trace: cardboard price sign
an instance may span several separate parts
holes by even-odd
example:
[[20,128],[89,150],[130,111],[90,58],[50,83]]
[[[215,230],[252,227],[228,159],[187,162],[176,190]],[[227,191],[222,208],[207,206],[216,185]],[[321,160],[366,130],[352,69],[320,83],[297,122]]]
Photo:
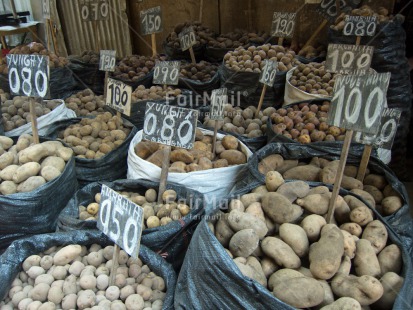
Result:
[[359,75],[366,74],[370,68],[374,49],[374,47],[370,46],[353,45],[339,44],[329,44],[328,46],[327,57],[325,66],[327,71],[331,72],[335,72],[343,74],[350,74]]
[[273,16],[271,32],[271,35],[275,37],[289,38],[293,37],[294,32],[295,24],[296,13],[276,12],[274,12]]
[[103,71],[114,72],[116,63],[116,50],[101,50],[100,53],[99,70]]
[[13,95],[18,95],[32,97],[39,97],[44,98],[49,96],[49,56],[31,55],[9,54],[7,56],[8,73],[10,90]]
[[106,100],[106,104],[117,111],[126,115],[130,117],[131,111],[131,101],[132,87],[120,81],[114,79],[108,78],[106,93],[107,93]]
[[259,82],[268,86],[271,87],[273,86],[276,77],[278,66],[278,62],[266,59],[264,62],[265,63],[264,68],[261,74]]
[[90,21],[103,20],[107,19],[109,14],[109,7],[108,0],[85,0],[81,3],[80,7],[81,11],[81,16],[82,20],[86,21]]
[[50,0],[42,0],[42,8],[43,18],[46,19],[50,19]]
[[227,89],[225,88],[220,88],[222,89],[217,89],[212,91],[211,98],[211,102],[210,119],[218,121],[219,120],[223,120],[224,118],[224,106],[227,102]]
[[179,80],[180,66],[180,62],[178,61],[158,61],[155,65],[153,80],[154,85],[155,84],[168,85],[178,85]]
[[316,11],[319,13],[327,20],[331,23],[334,23],[336,18],[338,17],[338,11],[343,12],[350,11],[355,8],[359,5],[361,1],[359,0],[339,0],[339,10],[337,10],[336,1],[337,0],[322,0],[320,4],[317,8]]
[[160,6],[158,6],[149,9],[145,11],[140,11],[140,18],[141,32],[143,35],[147,35],[155,33],[159,33],[163,31],[162,15],[162,11]]
[[345,21],[345,25],[343,29],[343,34],[347,36],[359,36],[357,37],[366,36],[374,36],[376,31],[377,23],[377,16],[346,16]]
[[145,117],[143,129],[143,139],[171,146],[174,146],[187,149],[192,149],[194,144],[195,138],[196,125],[198,117],[198,111],[194,110],[177,107],[161,104],[157,104],[149,101],[146,106]]
[[401,111],[398,109],[391,109],[385,108],[382,113],[380,126],[377,135],[369,135],[363,134],[359,132],[355,134],[354,141],[356,142],[374,146],[374,147],[386,149],[391,150],[397,130],[399,121],[401,116]]
[[143,213],[143,208],[122,196],[105,185],[102,185],[101,194],[101,201],[97,221],[97,226],[102,232],[134,258],[138,257],[143,226],[143,222],[144,218]]
[[187,27],[180,32],[178,36],[180,40],[180,43],[182,51],[185,51],[189,49],[196,44],[196,38],[195,33],[193,29],[193,27]]
[[375,135],[379,129],[381,114],[386,102],[386,95],[391,73],[381,73],[379,74],[372,74],[361,76],[352,75],[344,76],[339,76],[336,80],[334,87],[334,92],[327,121],[329,125],[335,126],[349,130],[359,131],[366,134],[371,134]]

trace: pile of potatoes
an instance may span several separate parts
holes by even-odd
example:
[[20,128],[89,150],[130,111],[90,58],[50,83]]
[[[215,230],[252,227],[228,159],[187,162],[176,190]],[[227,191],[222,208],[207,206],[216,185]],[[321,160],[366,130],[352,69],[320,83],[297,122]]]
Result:
[[[10,50],[10,54],[15,54],[36,55],[40,55],[49,56],[49,66],[52,70],[52,68],[64,67],[68,64],[68,60],[64,57],[59,57],[54,53],[49,51],[40,43],[32,42],[26,45],[21,45],[14,48]],[[8,69],[6,57],[3,57],[0,66],[0,73],[6,75],[8,74]]]
[[60,176],[64,170],[67,163],[73,155],[73,151],[70,148],[64,147],[62,143],[58,141],[49,141],[34,145],[32,135],[24,134],[20,136],[15,145],[12,139],[4,136],[0,136],[0,178],[1,182],[0,187],[0,194],[7,195],[17,193],[30,192]]
[[[12,99],[7,100],[3,103],[1,109],[2,113],[3,125],[5,132],[9,131],[24,125],[31,122],[30,108],[30,104],[29,97],[17,96]],[[41,102],[41,100],[37,100],[34,105],[35,107],[35,113],[37,117],[40,117],[47,114],[59,106],[62,103],[58,100],[50,100]]]
[[345,130],[337,127],[328,125],[327,120],[327,116],[330,105],[330,101],[325,101],[319,105],[317,104],[303,103],[290,107],[277,109],[269,108],[266,110],[272,110],[270,116],[272,123],[272,128],[275,133],[302,143],[306,143],[324,141],[343,141],[345,137]]
[[203,26],[200,22],[196,21],[194,22],[189,22],[181,23],[175,26],[173,31],[167,36],[166,41],[167,46],[171,48],[177,49],[181,49],[179,34],[181,31],[188,27],[193,27],[196,39],[196,44],[192,47],[194,48],[205,45],[216,36],[215,32],[208,28]]
[[64,247],[53,247],[38,255],[33,255],[26,258],[22,265],[22,270],[15,279],[6,299],[0,304],[0,308],[5,310],[20,309],[30,310],[35,309],[44,310],[61,309],[65,310],[74,309],[123,309],[128,310],[145,309],[161,310],[166,294],[165,280],[151,271],[148,265],[144,265],[140,259],[134,259],[121,249],[118,260],[119,266],[116,271],[115,282],[110,286],[111,269],[113,262],[114,246],[103,247],[95,243],[89,247],[72,244]]
[[177,97],[181,95],[182,94],[182,90],[178,88],[173,88],[169,86],[164,89],[162,86],[158,86],[154,85],[149,88],[147,88],[143,85],[139,85],[132,94],[131,99],[132,97],[132,102],[136,102],[144,100],[154,100],[169,99]]
[[309,59],[317,57],[326,57],[326,47],[322,45],[319,45],[317,48],[311,45],[309,45],[299,50],[298,55],[303,57]]
[[99,159],[120,146],[127,138],[131,130],[129,127],[124,126],[122,119],[116,116],[112,116],[111,112],[105,112],[105,113],[98,115],[94,118],[84,118],[78,123],[70,125],[63,131],[59,133],[59,138],[72,148],[77,158],[95,159]]
[[95,64],[99,63],[100,59],[100,53],[93,51],[83,51],[80,55],[72,56],[70,57],[76,60],[80,61],[87,64]]
[[[226,104],[224,107],[224,120],[219,122],[218,129],[230,133],[242,135],[249,138],[254,138],[262,136],[266,131],[267,125],[267,121],[270,116],[273,112],[274,108],[268,108],[262,111],[261,110],[256,118],[256,112],[257,108],[254,106],[250,106],[244,109],[240,107],[234,107],[230,104]],[[207,127],[214,128],[215,124],[215,121],[210,119],[208,114],[204,120],[203,126]]]
[[2,105],[5,101],[10,99],[10,94],[6,92],[2,89],[0,89],[0,101]]
[[[153,228],[166,225],[173,221],[178,220],[187,215],[190,211],[190,206],[185,201],[178,199],[177,194],[174,190],[166,190],[162,196],[163,204],[157,204],[157,191],[154,189],[149,189],[142,195],[136,192],[120,191],[116,191],[124,197],[135,203],[143,208],[144,216],[144,225],[143,229],[149,228]],[[101,199],[101,194],[97,193],[95,196],[95,201],[90,203],[86,206],[79,206],[79,220],[97,220]]]
[[[398,211],[403,205],[402,197],[392,187],[387,181],[384,175],[373,173],[367,170],[364,180],[360,181],[356,179],[358,167],[348,164],[345,168],[342,180],[341,187],[361,197],[373,208],[385,217]],[[281,174],[284,179],[320,182],[332,185],[335,181],[339,160],[331,161],[317,157],[312,158],[309,162],[304,160],[287,160],[278,154],[273,154],[261,160],[258,167],[259,172],[264,175],[271,171]],[[351,199],[346,203],[353,209],[363,205],[364,211],[367,207],[364,203],[357,199]]]
[[293,68],[296,62],[295,57],[295,53],[293,50],[289,50],[282,46],[267,44],[260,46],[251,46],[247,48],[239,47],[234,50],[229,52],[224,56],[224,60],[226,67],[235,71],[253,72],[260,73],[265,64],[263,60],[268,59],[275,61],[278,61],[278,71],[287,71]]
[[357,206],[351,203],[356,198],[349,195],[338,198],[333,224],[327,223],[325,217],[331,195],[330,191],[325,185],[312,188],[306,182],[300,181],[286,182],[280,173],[271,171],[266,174],[265,185],[259,186],[251,192],[230,201],[226,213],[222,212],[208,225],[242,274],[256,281],[271,291],[274,296],[293,307],[303,309],[313,307],[320,309],[360,309],[369,305],[371,309],[391,309],[404,280],[400,275],[403,263],[401,249],[388,239],[388,231],[382,222],[374,219],[372,211],[364,206]]
[[[193,149],[189,150],[173,147],[170,156],[170,165],[169,172],[180,173],[185,173],[227,167],[235,165],[239,165],[247,163],[247,157],[241,149],[239,141],[233,136],[228,135],[223,137],[221,141],[217,139],[216,146],[216,152],[212,155],[212,144],[213,136],[209,135],[205,135],[197,128],[196,139]],[[165,146],[151,141],[141,141],[133,147],[137,156],[161,168],[164,154],[163,150]]]
[[182,63],[181,65],[181,69],[180,74],[182,77],[197,81],[203,82],[207,82],[213,78],[217,72],[218,70],[218,65],[214,64],[204,61],[199,61],[201,62],[195,64],[191,63]]
[[369,6],[368,5],[364,5],[359,8],[353,9],[351,12],[347,13],[344,12],[339,15],[336,19],[334,25],[329,26],[333,29],[337,31],[341,31],[344,29],[346,16],[350,15],[351,16],[376,16],[377,18],[377,22],[379,23],[386,22],[390,21],[393,17],[392,15],[389,15],[389,11],[385,8],[383,7],[379,7],[376,11]]
[[88,116],[92,115],[95,116],[105,112],[104,108],[105,104],[104,99],[102,95],[95,95],[91,89],[86,89],[79,92],[65,99],[66,106],[75,112],[77,116]]
[[115,70],[112,75],[116,78],[118,78],[124,81],[133,81],[133,82],[137,81],[145,76],[155,67],[155,63],[157,60],[161,61],[165,61],[167,57],[159,55],[153,56],[148,56],[130,55],[132,56],[127,56],[121,60],[115,68]]
[[267,33],[262,31],[260,32],[249,32],[245,30],[237,29],[235,31],[220,35],[213,39],[208,42],[208,46],[215,48],[236,48],[241,46],[247,48],[252,45],[260,45],[266,43],[270,39],[270,35]]
[[335,73],[328,72],[325,70],[324,63],[318,63],[312,62],[308,64],[300,64],[294,69],[293,74],[289,80],[290,84],[305,92],[312,94],[318,95],[329,96],[331,97],[333,92],[336,75]]

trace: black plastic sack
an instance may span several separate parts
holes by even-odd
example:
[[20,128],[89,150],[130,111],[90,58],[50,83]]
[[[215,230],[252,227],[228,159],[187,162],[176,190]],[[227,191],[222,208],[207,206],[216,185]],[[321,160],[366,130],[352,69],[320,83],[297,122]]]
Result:
[[55,231],[57,225],[58,217],[61,211],[77,190],[78,185],[75,172],[75,160],[73,158],[68,161],[62,174],[53,180],[30,192],[0,196],[0,250],[6,248],[13,241],[31,234],[47,233]]
[[[169,225],[143,230],[141,242],[156,252],[161,253],[177,270],[181,265],[183,260],[192,235],[204,211],[203,208],[204,196],[199,192],[191,190],[177,184],[168,183],[166,188],[176,190],[178,199],[184,200],[191,204],[191,212],[180,220],[169,223]],[[89,184],[78,191],[68,203],[60,215],[59,220],[58,229],[62,231],[68,231],[82,229],[96,229],[96,221],[85,221],[79,220],[79,212],[78,207],[81,205],[85,206],[94,201],[95,194],[101,192],[102,183],[116,191],[129,191],[144,194],[146,190],[152,188],[157,190],[159,187],[159,183],[145,180],[119,180],[114,182],[98,182]]]
[[[99,159],[88,159],[75,157],[75,166],[76,176],[80,187],[82,187],[89,183],[101,181],[112,181],[126,178],[127,166],[127,156],[129,145],[134,136],[138,131],[136,127],[133,126],[128,136],[120,146]],[[45,135],[51,138],[57,138],[59,133],[69,126],[80,122],[82,118],[73,118],[65,120],[59,121],[52,124]]]
[[178,87],[182,89],[186,89],[190,90],[194,94],[204,95],[204,93],[209,94],[213,91],[211,90],[218,89],[220,86],[220,81],[219,72],[217,72],[209,81],[203,82],[180,77],[179,80]]
[[[175,48],[168,45],[166,41],[164,41],[162,45],[165,53],[170,59],[175,60],[191,60],[191,58],[189,50],[184,51],[179,47],[180,48]],[[205,45],[199,45],[193,47],[193,51],[197,62],[202,61],[200,60],[205,60],[205,52],[206,48]]]
[[303,57],[305,56],[296,55],[295,58],[300,62],[304,64],[308,64],[312,62],[315,62],[320,63],[324,61],[325,61],[326,57],[324,56],[325,57],[316,56],[318,57],[309,58]]
[[89,88],[96,94],[100,95],[104,93],[104,88],[105,72],[99,70],[99,63],[95,64],[85,63],[79,60],[75,59],[71,59],[69,64],[69,68],[73,71],[73,74],[79,84],[78,88],[83,89]]
[[152,70],[143,77],[135,81],[129,80],[125,80],[118,77],[114,77],[113,74],[113,73],[108,76],[113,79],[118,80],[132,87],[132,91],[134,91],[137,87],[141,85],[145,86],[145,88],[148,88],[152,86],[153,76],[153,70]]
[[206,47],[205,56],[208,61],[213,62],[222,62],[224,58],[225,54],[226,54],[229,52],[234,50],[236,48],[223,48],[211,47],[207,45]]
[[[200,222],[192,240],[179,275],[175,293],[175,309],[264,309],[291,310],[295,308],[281,301],[272,295],[270,291],[255,281],[244,276],[208,227],[206,217]],[[405,280],[393,307],[394,310],[403,310],[409,308],[413,301],[413,296],[410,291],[413,284],[413,271],[411,246],[397,235],[387,223],[373,210],[378,219],[382,220],[388,231],[390,240],[402,249],[403,268],[402,275]],[[230,197],[235,197],[249,192],[251,188],[246,189]]]
[[[88,246],[96,243],[104,246],[114,244],[104,234],[97,230],[79,230],[70,232],[62,232],[47,234],[37,235],[14,242],[0,258],[0,277],[2,280],[2,284],[0,287],[0,300],[4,299],[8,292],[13,281],[21,270],[21,265],[26,258],[32,255],[36,255],[54,246],[63,246],[71,244],[75,244]],[[176,283],[176,275],[172,267],[159,256],[145,246],[141,244],[139,254],[139,258],[156,274],[164,279],[167,291],[165,299],[163,303],[163,309],[173,310],[174,294]]]
[[[51,68],[50,71],[49,87],[50,91],[50,99],[65,99],[72,95],[73,93],[84,89],[84,87],[79,87],[78,83],[74,76],[73,72],[70,67],[66,66],[67,67]],[[0,88],[7,92],[10,92],[9,81],[7,76],[0,74]]]

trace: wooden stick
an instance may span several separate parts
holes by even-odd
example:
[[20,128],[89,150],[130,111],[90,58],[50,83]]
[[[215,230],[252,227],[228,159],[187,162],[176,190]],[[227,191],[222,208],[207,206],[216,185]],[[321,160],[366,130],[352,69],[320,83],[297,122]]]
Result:
[[49,19],[50,30],[52,35],[53,45],[54,51],[57,56],[59,56],[59,53],[57,40],[56,33],[55,33],[53,25],[52,20]]
[[258,116],[263,104],[263,102],[265,95],[267,87],[267,86],[268,85],[264,84],[260,99],[256,112],[255,117],[259,117]]
[[168,173],[169,171],[169,165],[170,159],[171,147],[170,146],[166,146],[166,147],[163,151],[162,169],[161,173],[159,189],[158,194],[158,204],[162,204],[163,202],[162,196],[166,189]]
[[215,120],[214,131],[213,142],[213,146],[212,153],[213,159],[215,158],[216,148],[217,132],[218,134],[219,121],[217,120]]
[[154,33],[151,34],[152,48],[152,55],[155,56],[157,55],[156,37],[156,34]]
[[308,40],[303,47],[304,48],[311,44],[314,39],[316,38],[323,28],[327,25],[328,21],[325,19],[319,26],[316,30]]
[[340,189],[346,163],[351,142],[353,134],[353,130],[347,130],[346,134],[341,155],[340,160],[336,174],[332,195],[330,199],[328,211],[326,221],[327,219],[327,223],[332,223],[334,216],[335,205]]
[[336,0],[335,3],[336,1],[336,6],[337,18],[339,16],[341,11],[340,8],[340,0]]
[[115,283],[116,272],[118,267],[118,262],[120,251],[120,247],[116,244],[115,243],[114,250],[112,261],[112,265],[110,275],[110,286],[114,285]]
[[357,36],[356,39],[356,46],[360,45],[361,41],[361,37],[359,36]]
[[107,92],[107,88],[109,73],[107,70],[105,73],[104,88],[104,97],[103,97],[105,101],[105,103],[108,101],[107,98],[108,100],[107,95],[108,95]]
[[51,38],[50,30],[51,32],[49,25],[49,19],[46,19],[45,22],[45,29],[47,41],[47,48],[49,52],[51,48],[51,47],[50,40],[51,42],[50,36]]
[[11,7],[14,19],[18,19],[18,15],[17,14],[15,5],[14,0],[10,0]]
[[363,182],[367,169],[371,154],[372,150],[372,145],[365,145],[361,161],[358,171],[357,178],[359,181]]
[[200,0],[200,7],[199,18],[199,22],[202,23],[203,15],[203,0]]
[[190,46],[189,50],[191,58],[193,64],[196,64],[196,60],[192,46],[191,48]]
[[95,51],[98,52],[99,52],[100,48],[99,44],[100,42],[99,43],[98,28],[97,22],[98,21],[94,20],[91,22],[93,23],[93,27],[95,35]]
[[283,45],[284,38],[283,37],[279,37],[278,40],[278,45],[281,46]]
[[37,126],[37,117],[35,111],[35,101],[33,97],[30,97],[29,102],[30,109],[31,123],[32,133],[34,141],[35,144],[39,144],[39,138]]

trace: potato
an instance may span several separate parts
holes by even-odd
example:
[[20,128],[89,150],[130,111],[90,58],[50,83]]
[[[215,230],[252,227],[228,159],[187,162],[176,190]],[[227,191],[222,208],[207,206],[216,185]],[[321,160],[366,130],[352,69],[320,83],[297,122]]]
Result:
[[[20,164],[24,164],[30,162],[35,162],[39,163],[43,158],[48,156],[48,149],[44,146],[41,144],[35,144],[19,152],[18,156],[18,160]],[[1,161],[1,156],[0,158],[0,163]]]
[[263,271],[266,278],[268,278],[275,272],[279,269],[279,266],[271,259],[267,257],[263,257],[260,262],[261,263],[261,267]]
[[383,193],[377,188],[371,185],[364,185],[363,188],[363,190],[367,192],[373,197],[376,204],[380,204],[382,201],[384,197]]
[[4,136],[0,136],[0,144],[4,150],[7,150],[12,147],[14,143],[12,139],[8,137]]
[[95,293],[91,290],[84,290],[78,294],[77,305],[78,309],[84,309],[89,308],[95,305]]
[[32,299],[34,301],[38,301],[45,302],[47,299],[48,294],[50,287],[48,284],[44,283],[40,283],[36,285],[35,285],[28,295],[28,297]]
[[380,253],[382,249],[386,246],[388,237],[388,233],[386,227],[380,221],[376,220],[371,222],[365,227],[365,228],[362,235],[362,239],[365,239],[370,241],[374,249],[376,254]]
[[354,299],[358,301],[361,306],[367,306],[372,304],[381,298],[383,294],[383,287],[379,280],[373,277],[366,275],[359,277],[352,275],[345,275],[338,273],[333,279],[331,283],[332,290],[336,296],[341,297],[349,297]]
[[226,135],[221,141],[223,147],[227,150],[237,150],[239,145],[239,143],[237,139],[234,136]]
[[2,170],[6,168],[8,166],[12,165],[14,161],[14,154],[12,152],[8,152],[3,154],[0,156],[0,170]]
[[383,190],[388,184],[384,176],[373,174],[368,174],[363,181],[364,184],[373,186],[381,190]]
[[402,255],[401,251],[397,245],[393,244],[391,244],[384,248],[378,255],[378,260],[380,265],[381,273],[382,275],[388,272],[393,272],[398,274],[401,272],[402,262]]
[[300,225],[304,230],[305,231],[309,241],[312,242],[318,240],[321,232],[322,227],[327,224],[325,218],[319,215],[315,214],[310,214],[303,219]]
[[228,212],[231,212],[233,210],[237,210],[241,212],[244,212],[245,210],[245,206],[243,204],[241,200],[237,199],[232,199],[229,204]]
[[7,195],[17,193],[18,189],[16,184],[12,181],[3,181],[0,186],[0,193],[3,195]]
[[347,231],[351,234],[357,237],[360,237],[362,233],[362,229],[360,225],[356,223],[345,223],[340,226],[340,229],[343,230]]
[[352,210],[350,214],[350,220],[353,222],[358,224],[363,227],[373,221],[373,216],[372,212],[369,208],[365,207],[359,207],[357,208]]
[[247,162],[247,158],[245,154],[240,151],[236,150],[225,150],[219,155],[221,159],[225,159],[227,160],[229,165],[237,165],[244,164]]
[[320,215],[325,215],[328,211],[328,210],[330,199],[329,195],[325,194],[313,194],[305,197],[301,199],[297,199],[296,203],[311,213],[317,214]]
[[310,269],[313,275],[319,279],[327,280],[332,278],[337,272],[341,262],[341,258],[344,253],[344,237],[338,227],[332,224],[323,225],[320,238],[318,242],[312,244],[309,253]]
[[292,179],[306,181],[319,181],[319,176],[321,169],[318,167],[311,165],[306,165],[304,166],[300,166],[294,167],[286,171],[283,175],[284,179],[288,179],[288,180]]
[[319,310],[360,310],[362,309],[360,303],[356,300],[352,298],[348,297],[341,297],[332,303],[323,307]]
[[348,232],[344,230],[341,230],[342,233],[344,238],[344,252],[349,258],[353,259],[355,255],[356,249],[356,242],[354,236]]
[[285,183],[280,186],[277,190],[277,194],[278,193],[284,196],[292,202],[293,202],[298,198],[306,197],[305,196],[309,194],[310,188],[308,184],[308,183],[301,181],[294,181],[286,183]]
[[374,305],[374,309],[391,309],[395,301],[398,296],[398,294],[402,287],[404,282],[403,278],[397,274],[392,272],[386,272],[380,280],[384,290],[383,295]]
[[381,203],[383,215],[390,215],[398,211],[403,205],[403,203],[400,197],[396,196],[388,196],[383,199]]
[[[261,203],[257,202],[249,205],[247,209],[246,208],[245,213],[250,214],[254,216],[259,219],[265,223],[265,216],[261,206]],[[268,228],[266,229],[268,230]],[[268,235],[268,231],[267,232]]]
[[165,204],[166,203],[171,203],[176,200],[177,196],[177,193],[173,190],[167,190],[162,194],[162,198]]
[[268,191],[276,191],[284,182],[284,180],[282,176],[279,172],[275,171],[270,171],[266,173],[265,181],[266,187]]
[[144,299],[138,294],[131,294],[133,295],[129,295],[125,301],[126,308],[129,310],[139,310],[144,308]]
[[241,212],[237,210],[230,211],[228,218],[228,223],[232,230],[236,232],[246,229],[253,229],[256,233],[259,239],[263,239],[267,233],[268,229],[263,221],[251,214]]
[[20,192],[29,192],[35,190],[46,183],[46,181],[43,177],[39,176],[32,176],[22,183],[19,184],[17,188],[17,191]]
[[64,296],[62,289],[58,287],[51,287],[48,293],[48,301],[53,303],[56,304],[60,304]]
[[57,252],[53,258],[54,262],[55,265],[59,266],[63,266],[69,263],[74,260],[74,259],[80,255],[82,249],[81,246],[77,245],[69,245],[65,247],[64,247]]
[[305,232],[304,229],[297,225],[288,223],[285,223],[280,226],[279,231],[280,238],[291,247],[298,257],[303,257],[308,254],[309,248],[309,241]]
[[46,166],[51,166],[57,169],[62,173],[65,167],[65,162],[61,157],[55,156],[48,156],[43,160],[41,164],[41,168],[43,168]]
[[225,247],[228,247],[231,239],[235,232],[231,229],[227,220],[229,214],[226,214],[221,216],[219,220],[217,222],[215,228],[215,233],[216,237],[221,244]]
[[58,169],[52,166],[46,166],[42,168],[40,173],[43,178],[48,182],[60,176],[61,175],[61,171]]
[[377,277],[381,275],[380,265],[374,249],[372,245],[368,240],[364,239],[360,239],[356,245],[356,254],[354,258],[355,271],[358,276],[368,275],[373,277]]
[[278,154],[273,154],[261,160],[258,166],[258,170],[264,175],[270,171],[277,171],[279,167],[283,164],[284,160],[282,156]]
[[267,279],[257,258],[251,256],[247,258],[246,265],[251,267],[253,269],[254,273],[254,277],[252,278],[265,287],[267,286]]
[[375,208],[375,204],[376,205],[374,197],[369,193],[361,189],[354,189],[350,191],[364,199],[371,208]]
[[17,170],[20,166],[16,165],[12,165],[8,166],[2,170],[1,169],[0,175],[1,180],[12,181],[13,177],[13,176]]
[[300,206],[293,204],[286,198],[282,195],[275,193],[270,192],[264,195],[262,201],[262,207],[266,215],[274,222],[279,224],[291,222],[295,221],[302,215],[303,211]]
[[300,259],[289,245],[283,241],[277,238],[273,237],[266,237],[261,243],[261,247],[263,251],[266,255],[274,260],[279,266],[283,266],[287,268],[299,268],[301,265],[301,261]]
[[171,152],[170,157],[171,162],[175,162],[178,161],[183,162],[187,164],[190,164],[194,162],[194,156],[188,151],[184,149],[179,149]]
[[259,237],[256,232],[252,229],[243,229],[235,233],[230,240],[229,244],[229,248],[233,255],[239,257],[247,257],[251,255],[255,251],[258,246],[259,242]]
[[256,202],[260,202],[263,195],[262,194],[254,193],[248,193],[250,194],[245,194],[241,196],[241,199],[240,199],[245,208],[246,208],[251,204]]
[[153,142],[147,141],[142,141],[135,145],[134,150],[136,155],[143,159],[146,159],[151,155],[158,150],[159,146],[159,144]]

